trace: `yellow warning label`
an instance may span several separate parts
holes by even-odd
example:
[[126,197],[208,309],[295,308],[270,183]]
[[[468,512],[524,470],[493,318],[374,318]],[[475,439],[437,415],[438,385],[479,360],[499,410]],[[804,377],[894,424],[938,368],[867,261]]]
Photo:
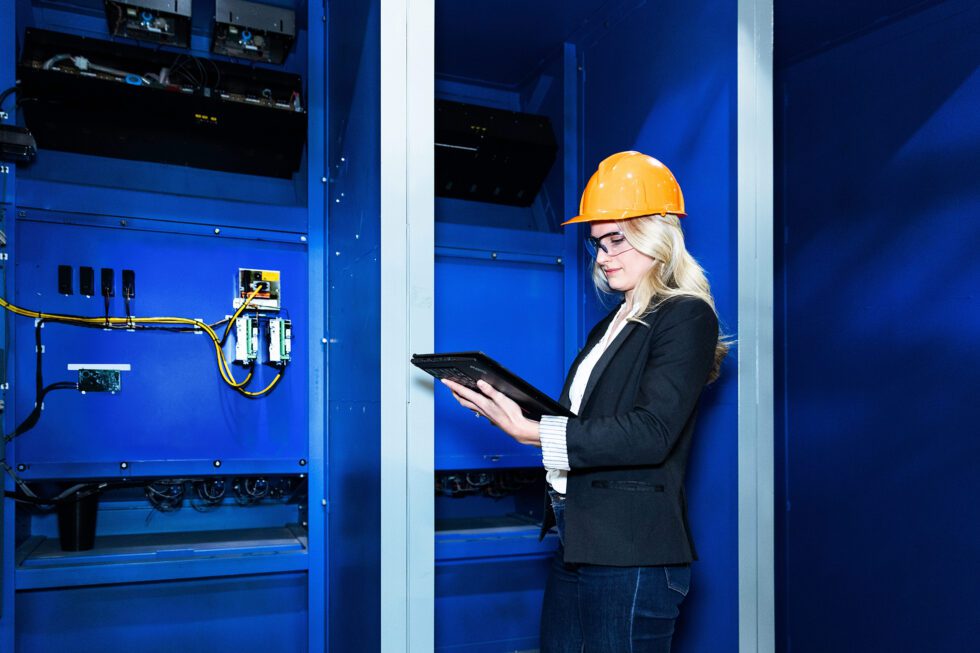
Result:
[[280,281],[280,271],[262,271],[262,281]]

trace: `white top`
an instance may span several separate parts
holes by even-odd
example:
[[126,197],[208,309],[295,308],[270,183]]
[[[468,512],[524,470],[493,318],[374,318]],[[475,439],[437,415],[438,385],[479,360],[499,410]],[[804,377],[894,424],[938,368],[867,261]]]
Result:
[[[542,450],[543,463],[547,471],[546,480],[558,493],[565,494],[567,485],[567,473],[569,469],[565,432],[568,418],[556,416],[542,416],[539,428]],[[585,391],[595,366],[610,345],[620,333],[629,319],[638,314],[640,307],[636,306],[628,310],[625,302],[619,310],[607,329],[606,333],[581,362],[576,370],[569,391],[570,409],[574,414],[578,414]]]

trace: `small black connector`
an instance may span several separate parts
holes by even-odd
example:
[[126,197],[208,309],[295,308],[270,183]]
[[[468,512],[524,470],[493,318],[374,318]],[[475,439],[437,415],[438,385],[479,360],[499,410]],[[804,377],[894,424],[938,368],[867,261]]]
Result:
[[90,297],[95,295],[94,286],[94,271],[93,267],[83,266],[79,268],[79,288],[80,294]]
[[110,268],[101,268],[101,295],[106,298],[114,296],[114,270]]
[[58,293],[64,295],[73,295],[73,268],[69,265],[58,265]]
[[135,298],[135,272],[132,270],[128,270],[124,269],[122,272],[122,296],[126,299],[131,299]]

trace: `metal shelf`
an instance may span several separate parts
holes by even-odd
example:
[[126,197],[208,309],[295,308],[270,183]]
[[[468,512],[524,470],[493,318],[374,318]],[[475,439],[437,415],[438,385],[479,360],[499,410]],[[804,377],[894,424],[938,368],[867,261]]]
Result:
[[486,517],[439,521],[435,535],[435,563],[442,565],[494,559],[508,561],[523,557],[541,558],[551,556],[557,547],[558,539],[555,530],[550,531],[543,540],[539,540],[540,524],[520,515]]
[[87,551],[62,551],[57,540],[40,536],[31,537],[18,548],[16,564],[16,590],[22,590],[91,585],[304,571],[308,569],[308,546],[306,532],[297,526],[213,531],[119,535],[96,538],[96,547]]

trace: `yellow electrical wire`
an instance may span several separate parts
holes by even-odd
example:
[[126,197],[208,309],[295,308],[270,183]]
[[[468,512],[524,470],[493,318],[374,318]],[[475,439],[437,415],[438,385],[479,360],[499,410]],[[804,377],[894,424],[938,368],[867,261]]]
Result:
[[[0,307],[20,316],[70,323],[91,325],[95,324],[120,325],[146,324],[161,325],[188,325],[207,334],[214,344],[219,373],[226,384],[246,395],[252,397],[260,396],[272,390],[282,376],[281,370],[268,386],[262,390],[255,392],[247,392],[244,388],[252,378],[254,370],[250,369],[245,379],[241,381],[236,380],[221,346],[221,340],[211,326],[199,320],[180,317],[126,317],[88,317],[50,313],[28,310],[10,303],[0,297]],[[229,326],[245,310],[261,289],[257,287],[245,300],[229,320]]]
[[271,391],[278,383],[282,376],[282,371],[279,371],[266,388],[256,392],[252,392],[239,388],[239,392],[250,397],[257,397],[265,394]]

